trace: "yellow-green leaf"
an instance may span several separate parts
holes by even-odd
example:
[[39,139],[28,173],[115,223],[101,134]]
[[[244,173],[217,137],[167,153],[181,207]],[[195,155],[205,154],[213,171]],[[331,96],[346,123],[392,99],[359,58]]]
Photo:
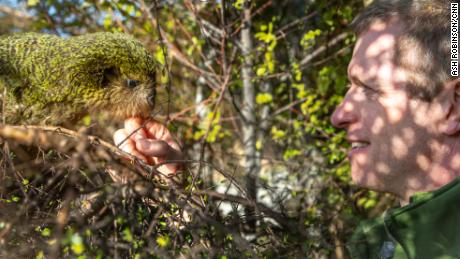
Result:
[[289,149],[284,152],[283,157],[286,161],[287,160],[293,157],[297,156],[301,154],[301,151],[296,149]]
[[88,115],[86,115],[86,116],[82,118],[82,121],[85,126],[89,126],[91,123],[91,117]]
[[236,0],[233,4],[233,5],[236,9],[241,10],[243,6],[245,0]]
[[257,76],[263,76],[265,74],[266,70],[266,68],[264,67],[259,67],[256,72]]
[[31,7],[35,6],[39,4],[39,0],[28,0],[27,2],[27,6]]
[[123,231],[123,239],[128,242],[132,242],[133,241],[133,237],[131,232],[129,228],[125,228]]
[[263,144],[261,140],[260,139],[256,141],[256,150],[261,150],[263,146]]
[[78,255],[82,254],[85,250],[85,247],[83,243],[83,240],[80,235],[76,233],[76,234],[73,235],[71,239],[71,249],[74,253]]
[[165,247],[168,246],[168,245],[170,241],[169,236],[158,236],[156,240],[158,245],[161,247]]
[[165,58],[162,48],[157,48],[157,50],[155,54],[155,57],[158,62],[163,65],[165,64]]
[[49,228],[45,228],[41,231],[41,235],[45,237],[47,237],[51,235],[51,230]]
[[112,23],[112,16],[109,14],[107,14],[104,19],[103,22],[103,26],[107,29],[111,27]]
[[271,133],[273,137],[274,140],[278,140],[284,137],[285,137],[286,134],[285,131],[281,130],[279,130],[276,126],[271,129]]
[[273,98],[271,94],[269,93],[259,93],[256,97],[256,103],[259,104],[264,104],[271,103],[273,100]]

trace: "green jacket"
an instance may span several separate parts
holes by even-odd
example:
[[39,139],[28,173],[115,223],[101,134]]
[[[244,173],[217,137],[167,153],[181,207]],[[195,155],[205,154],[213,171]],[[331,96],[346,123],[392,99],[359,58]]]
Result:
[[403,207],[388,210],[379,218],[366,221],[360,224],[347,245],[350,258],[382,258],[387,259],[392,258],[397,259],[404,258],[415,259],[460,258],[460,177],[452,182],[435,191],[417,194],[411,197],[410,203]]

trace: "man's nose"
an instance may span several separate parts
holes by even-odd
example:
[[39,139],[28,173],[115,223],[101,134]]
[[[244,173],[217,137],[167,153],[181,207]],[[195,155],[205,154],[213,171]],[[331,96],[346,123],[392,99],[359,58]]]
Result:
[[349,126],[349,125],[357,120],[356,107],[354,107],[353,103],[349,101],[349,97],[347,95],[345,98],[339,106],[337,106],[331,117],[331,122],[335,127],[340,128],[345,128]]

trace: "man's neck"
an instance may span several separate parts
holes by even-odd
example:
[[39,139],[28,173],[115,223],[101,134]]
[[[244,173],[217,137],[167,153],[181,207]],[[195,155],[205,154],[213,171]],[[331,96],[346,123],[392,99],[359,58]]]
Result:
[[447,168],[436,166],[432,172],[436,172],[428,175],[430,176],[418,179],[411,179],[407,184],[406,189],[405,187],[406,192],[402,194],[398,195],[400,201],[400,205],[404,206],[410,203],[410,198],[414,195],[418,193],[434,191],[451,182],[455,179],[460,176],[460,174],[452,170],[448,170]]

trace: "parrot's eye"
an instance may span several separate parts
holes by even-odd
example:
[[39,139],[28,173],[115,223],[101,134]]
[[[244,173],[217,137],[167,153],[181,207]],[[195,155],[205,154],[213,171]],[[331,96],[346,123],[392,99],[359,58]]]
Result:
[[126,81],[126,86],[129,88],[133,88],[139,85],[141,83],[138,80],[128,79]]

